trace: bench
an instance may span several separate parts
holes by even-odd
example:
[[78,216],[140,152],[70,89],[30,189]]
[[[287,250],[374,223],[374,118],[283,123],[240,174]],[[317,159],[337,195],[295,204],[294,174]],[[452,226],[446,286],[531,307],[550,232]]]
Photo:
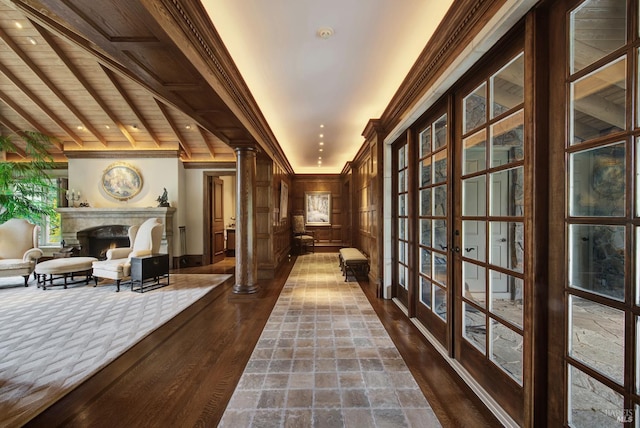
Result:
[[349,271],[351,271],[356,279],[358,273],[365,275],[369,273],[369,260],[361,251],[355,248],[343,248],[339,250],[339,256],[340,268],[345,277],[345,281],[347,281]]

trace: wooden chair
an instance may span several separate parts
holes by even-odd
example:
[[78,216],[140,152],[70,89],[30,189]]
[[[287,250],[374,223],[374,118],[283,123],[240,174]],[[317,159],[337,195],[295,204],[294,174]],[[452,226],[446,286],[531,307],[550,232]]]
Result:
[[294,247],[298,250],[298,254],[302,254],[304,248],[305,252],[309,248],[311,248],[311,251],[315,252],[315,236],[314,231],[310,231],[306,230],[305,225],[304,217],[301,215],[294,215],[292,219],[292,227],[293,231]]

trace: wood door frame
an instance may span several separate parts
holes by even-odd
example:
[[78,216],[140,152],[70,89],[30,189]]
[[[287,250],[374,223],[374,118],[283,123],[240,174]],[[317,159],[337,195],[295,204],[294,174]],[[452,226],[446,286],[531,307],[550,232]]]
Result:
[[203,246],[202,265],[207,265],[211,263],[213,249],[210,237],[212,233],[211,228],[211,222],[208,220],[212,217],[211,206],[211,194],[209,191],[209,183],[212,178],[219,178],[223,176],[235,176],[235,171],[226,171],[222,172],[214,171],[204,171],[203,174],[203,231]]

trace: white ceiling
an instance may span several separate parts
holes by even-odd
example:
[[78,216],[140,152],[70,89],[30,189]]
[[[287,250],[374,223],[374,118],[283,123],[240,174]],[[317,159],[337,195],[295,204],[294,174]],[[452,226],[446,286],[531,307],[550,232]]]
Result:
[[[270,126],[296,173],[340,173],[347,162],[352,160],[364,141],[362,133],[369,119],[379,118],[451,4],[451,0],[202,0],[203,4]],[[323,39],[316,33],[322,27],[330,27],[335,32],[331,38]],[[317,164],[321,155],[322,165]]]

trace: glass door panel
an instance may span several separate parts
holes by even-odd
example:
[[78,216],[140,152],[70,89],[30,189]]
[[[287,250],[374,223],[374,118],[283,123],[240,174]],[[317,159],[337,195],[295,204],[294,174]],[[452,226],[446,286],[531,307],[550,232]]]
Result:
[[444,346],[447,346],[446,323],[449,318],[448,279],[450,274],[449,255],[449,232],[448,223],[449,183],[448,170],[449,154],[447,114],[438,114],[428,121],[418,133],[418,155],[417,164],[419,193],[418,226],[421,233],[417,248],[420,265],[418,280],[420,287],[419,297],[416,301],[416,316]]
[[[405,142],[394,147],[395,169],[394,183],[396,200],[395,213],[396,222],[395,233],[396,238],[395,253],[395,263],[393,287],[393,295],[399,299],[406,306],[408,306],[409,272],[409,215],[408,160],[408,144]],[[421,194],[421,198],[428,196]]]
[[460,287],[456,287],[456,297],[461,303],[456,322],[460,323],[455,339],[461,341],[456,347],[456,358],[473,373],[482,372],[488,388],[493,383],[511,383],[510,390],[518,393],[496,392],[502,401],[521,400],[524,377],[524,309],[527,296],[525,274],[525,219],[526,209],[524,196],[529,185],[525,180],[524,71],[524,54],[520,52],[508,59],[501,68],[460,98],[462,128],[458,146],[461,152],[459,180],[456,181],[460,212],[454,214],[456,221],[456,231],[460,231],[460,247],[455,249],[454,272],[461,272]]

